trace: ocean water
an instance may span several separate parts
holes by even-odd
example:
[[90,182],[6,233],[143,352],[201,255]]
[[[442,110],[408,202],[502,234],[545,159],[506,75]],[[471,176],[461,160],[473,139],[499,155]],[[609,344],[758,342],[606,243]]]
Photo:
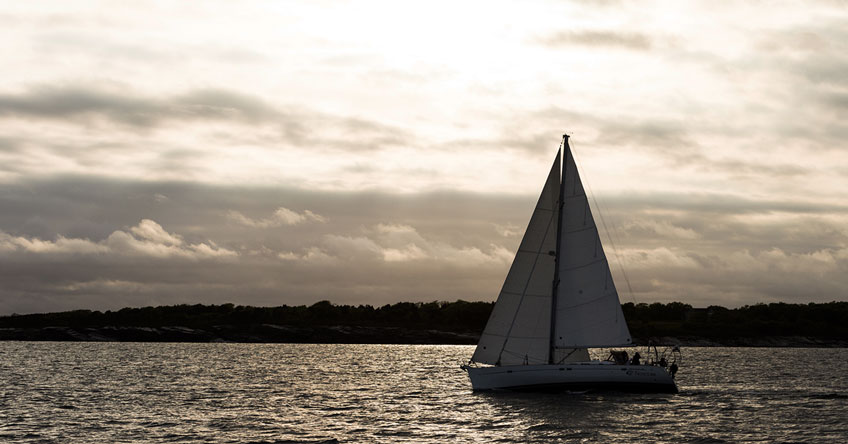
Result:
[[848,349],[683,348],[684,362],[678,375],[679,395],[604,393],[562,394],[472,393],[466,374],[458,368],[473,353],[471,346],[244,344],[0,342],[0,443],[434,443],[670,442],[711,443],[781,442],[848,443]]

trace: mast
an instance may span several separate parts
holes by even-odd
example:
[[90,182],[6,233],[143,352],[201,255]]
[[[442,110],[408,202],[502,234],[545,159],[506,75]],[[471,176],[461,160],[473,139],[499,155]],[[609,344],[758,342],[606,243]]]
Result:
[[563,140],[561,145],[562,155],[560,182],[559,199],[557,203],[557,235],[555,255],[555,268],[552,288],[551,307],[549,345],[549,353],[548,364],[554,364],[554,358],[556,347],[556,317],[557,300],[559,281],[559,263],[561,246],[563,213],[565,193],[565,178],[567,155],[569,151],[568,146],[568,135],[563,133]]

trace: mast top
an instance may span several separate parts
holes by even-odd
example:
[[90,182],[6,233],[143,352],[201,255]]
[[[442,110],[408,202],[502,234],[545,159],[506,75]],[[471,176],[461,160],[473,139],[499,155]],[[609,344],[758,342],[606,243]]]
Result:
[[563,139],[566,140],[568,140],[570,136],[569,135],[564,133],[563,135]]

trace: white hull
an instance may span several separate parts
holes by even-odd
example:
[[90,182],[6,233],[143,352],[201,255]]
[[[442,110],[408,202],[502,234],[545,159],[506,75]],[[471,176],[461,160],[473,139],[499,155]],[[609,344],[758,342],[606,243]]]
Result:
[[677,393],[678,389],[674,381],[665,369],[657,366],[641,365],[617,365],[602,361],[561,364],[480,367],[462,366],[468,373],[471,380],[473,390],[495,390],[499,389],[512,390],[608,390],[639,392]]

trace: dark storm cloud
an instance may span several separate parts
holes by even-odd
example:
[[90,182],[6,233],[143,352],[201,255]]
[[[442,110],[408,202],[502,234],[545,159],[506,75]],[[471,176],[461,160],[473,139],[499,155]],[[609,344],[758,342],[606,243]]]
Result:
[[125,123],[136,125],[150,125],[163,110],[161,104],[148,100],[130,99],[111,94],[82,89],[69,88],[61,89],[46,88],[35,90],[25,94],[6,94],[0,95],[0,116],[29,117],[38,117],[59,119],[89,114],[98,114],[107,115],[112,119]]
[[235,119],[243,119],[256,122],[274,120],[282,118],[284,114],[260,99],[247,95],[219,89],[206,89],[193,91],[173,98],[170,102],[174,105],[167,107],[176,110],[177,114],[203,119],[220,119],[224,120]]
[[[66,177],[47,180],[31,180],[3,187],[0,204],[0,313],[84,308],[115,308],[153,304],[232,302],[263,305],[311,303],[324,298],[341,303],[385,303],[407,300],[494,299],[535,201],[535,196],[505,196],[450,192],[403,195],[373,192],[317,192],[290,188],[214,186],[180,183],[157,183]],[[838,285],[821,285],[809,272],[817,263],[822,274],[841,282],[848,257],[844,228],[837,221],[848,213],[846,206],[786,201],[760,201],[724,195],[682,194],[610,196],[603,201],[605,224],[617,228],[613,234],[639,300],[721,301],[730,305],[776,297],[769,276],[779,271],[778,282],[807,281],[815,293],[801,291],[801,283],[779,293],[788,301],[827,300],[837,298]],[[801,220],[761,220],[775,213],[788,213]],[[675,288],[691,282],[689,294],[681,294]],[[726,300],[715,294],[737,288]]]
[[770,60],[776,63],[771,67],[778,71],[786,70],[802,77],[813,83],[825,85],[848,85],[848,80],[844,74],[848,68],[848,58],[845,51],[848,40],[848,20],[841,17],[832,17],[817,23],[813,26],[803,26],[767,33],[759,43],[759,47],[767,52],[756,58],[766,63]]
[[653,119],[649,120],[622,122],[616,122],[608,121],[598,124],[599,132],[596,142],[600,145],[621,148],[630,147],[659,153],[669,161],[679,165],[701,161],[699,154],[700,148],[691,133],[691,126],[679,121]]
[[848,214],[848,205],[829,204],[810,201],[788,200],[748,199],[736,195],[711,193],[661,193],[641,194],[632,192],[604,198],[609,201],[609,205],[620,209],[669,210],[683,211],[695,214],[704,214],[709,213],[722,214],[730,216],[735,215],[779,213],[810,214]]
[[687,159],[692,163],[699,163],[702,170],[725,173],[729,176],[739,179],[746,177],[756,180],[765,175],[774,178],[787,178],[803,176],[812,172],[807,168],[792,164],[770,165],[764,165],[751,162],[737,161],[714,159],[710,159],[702,155],[696,155]]
[[[633,151],[655,156],[661,161],[673,167],[691,167],[698,171],[717,174],[743,182],[762,181],[765,176],[771,180],[778,178],[796,178],[812,172],[809,168],[793,163],[782,163],[775,157],[767,164],[760,158],[745,156],[741,158],[727,158],[699,142],[707,133],[718,133],[743,141],[752,136],[741,128],[718,128],[684,119],[626,118],[577,112],[559,107],[548,107],[543,109],[516,116],[505,127],[504,131],[491,139],[464,139],[451,141],[437,147],[447,150],[466,149],[516,151],[522,151],[539,156],[549,156],[559,144],[559,139],[551,136],[558,129],[565,129],[571,137],[570,144],[578,153],[588,145],[590,149],[605,149],[619,151]],[[848,135],[848,127],[813,127],[805,125],[793,131],[784,128],[793,138],[802,139],[809,147],[817,149],[835,149],[828,141]],[[830,138],[821,138],[820,131],[832,133]],[[751,144],[760,145],[765,143],[758,140]]]
[[403,145],[414,139],[401,129],[362,118],[319,113],[299,107],[280,106],[250,95],[223,89],[202,89],[162,98],[142,96],[112,89],[101,89],[82,86],[40,87],[16,94],[0,94],[0,117],[55,120],[63,122],[78,120],[92,120],[112,122],[136,129],[153,129],[174,121],[229,122],[250,125],[265,125],[279,129],[275,141],[327,149],[356,150],[372,150],[387,146]]
[[822,101],[825,104],[836,112],[842,115],[848,111],[848,91],[834,91],[827,93],[823,94]]
[[643,51],[651,49],[653,43],[652,38],[644,34],[636,33],[626,33],[602,30],[594,30],[590,31],[571,31],[561,32],[539,39],[539,43],[548,47],[556,47],[572,45],[596,47],[618,48]]
[[[754,73],[762,79],[758,83],[769,91],[762,101],[748,105],[750,115],[772,114],[771,127],[759,127],[759,132],[770,131],[813,149],[825,151],[839,148],[848,133],[848,126],[843,124],[846,107],[846,93],[848,89],[848,35],[848,21],[837,15],[809,24],[764,33],[758,44],[759,51],[753,53],[743,61],[737,61],[730,65],[735,77],[740,80]],[[717,71],[726,72],[728,63],[715,65]]]
[[792,66],[794,72],[802,76],[812,83],[821,85],[830,86],[844,87],[848,86],[848,80],[844,75],[848,67],[848,57],[837,55],[831,56],[817,55],[813,55],[805,58],[802,62]]
[[531,132],[521,135],[519,131],[504,131],[503,134],[497,135],[492,138],[462,139],[457,139],[436,145],[436,148],[447,151],[466,150],[493,151],[510,151],[546,157],[554,153],[560,142],[556,134],[547,129],[546,131]]
[[[580,135],[573,134],[573,128],[596,130],[598,134],[594,141],[600,144],[620,147],[633,146],[674,155],[682,150],[692,151],[697,147],[693,133],[701,129],[693,126],[691,122],[669,118],[663,119],[658,118],[630,117],[584,113],[556,106],[551,106],[517,118],[521,126],[526,126],[528,122],[544,122],[546,126],[553,127],[566,122],[570,125],[567,130],[579,144]],[[526,140],[527,147],[535,141]]]
[[[784,72],[791,76],[796,85],[792,90],[794,102],[801,103],[818,108],[821,112],[836,113],[832,116],[818,113],[814,117],[825,122],[831,117],[842,118],[848,105],[848,79],[845,75],[848,70],[848,56],[846,56],[848,34],[845,30],[848,26],[848,22],[844,21],[814,32],[802,29],[775,34],[763,44],[771,47],[771,52],[759,58],[757,64],[763,68],[776,72]],[[826,125],[824,129],[828,130],[835,125]]]
[[[104,238],[115,228],[134,225],[142,218],[149,218],[177,232],[194,231],[198,220],[209,220],[210,226],[204,229],[212,239],[226,239],[231,235],[236,236],[245,228],[227,216],[232,210],[254,219],[268,218],[279,206],[300,212],[307,210],[328,217],[329,222],[319,227],[314,225],[298,226],[298,230],[316,229],[321,233],[326,231],[324,227],[349,226],[353,229],[378,222],[412,224],[428,233],[432,223],[440,223],[443,216],[448,215],[461,221],[465,217],[480,223],[474,215],[497,213],[501,207],[505,211],[484,224],[498,223],[504,224],[523,219],[534,203],[533,198],[507,197],[443,191],[408,196],[377,192],[345,192],[313,191],[282,187],[218,186],[174,182],[136,182],[75,176],[35,179],[4,185],[0,198],[0,228],[12,234],[52,238],[61,234],[73,237]],[[51,221],[51,230],[26,231],[27,221],[40,219]],[[484,241],[466,233],[460,235],[473,240],[473,245],[484,245]],[[103,227],[85,231],[76,229],[75,225],[94,226]],[[268,239],[278,245],[281,240]],[[284,232],[291,227],[279,227]],[[264,232],[274,234],[280,230]]]
[[21,141],[12,138],[4,137],[0,136],[0,153],[14,153],[18,152],[21,148]]
[[530,154],[547,158],[554,153],[561,141],[561,131],[573,135],[576,128],[593,128],[603,124],[611,123],[604,118],[593,114],[578,112],[564,108],[552,106],[524,113],[516,113],[504,122],[501,129],[489,138],[465,139],[456,139],[435,146],[440,149],[450,151],[471,149],[485,151],[517,151],[521,155]]
[[[530,213],[532,200],[446,193],[406,196],[377,193],[326,193],[280,188],[219,187],[172,183],[150,183],[66,177],[10,185],[0,196],[0,304],[2,313],[159,303],[232,301],[255,304],[309,303],[322,299],[355,303],[386,303],[401,300],[484,298],[496,292],[505,263],[502,244],[513,249],[519,238],[499,235],[499,227],[526,223],[509,215]],[[434,286],[417,285],[422,279],[440,283]],[[175,246],[168,238],[180,239]],[[113,297],[101,299],[108,292]]]
[[124,93],[80,87],[44,87],[32,89],[22,94],[0,94],[0,116],[63,119],[84,116],[96,116],[134,126],[153,126],[163,120],[174,119],[197,119],[266,121],[281,118],[282,114],[262,101],[249,96],[223,90],[200,90],[165,99],[157,99],[131,95]]

